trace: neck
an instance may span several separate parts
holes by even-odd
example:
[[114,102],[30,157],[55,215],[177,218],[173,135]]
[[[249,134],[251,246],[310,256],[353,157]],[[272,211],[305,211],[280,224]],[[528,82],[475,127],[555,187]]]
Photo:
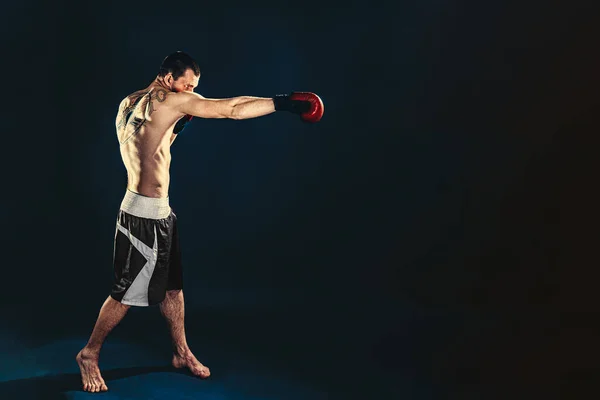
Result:
[[151,84],[160,86],[170,91],[171,90],[167,84],[165,82],[163,77],[157,76],[153,82],[153,83]]

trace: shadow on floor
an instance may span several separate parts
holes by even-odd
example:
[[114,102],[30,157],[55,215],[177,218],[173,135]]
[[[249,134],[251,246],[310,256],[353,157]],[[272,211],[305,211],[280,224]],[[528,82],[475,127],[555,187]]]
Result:
[[[13,399],[35,399],[64,400],[68,398],[65,392],[73,392],[82,391],[81,375],[77,373],[69,373],[65,374],[49,375],[45,376],[13,380],[0,383],[0,399],[4,400]],[[103,370],[102,374],[107,384],[111,381],[147,374],[164,372],[175,373],[183,375],[192,376],[187,370],[180,370],[176,369],[171,366],[153,366],[149,367],[142,367],[122,368]]]

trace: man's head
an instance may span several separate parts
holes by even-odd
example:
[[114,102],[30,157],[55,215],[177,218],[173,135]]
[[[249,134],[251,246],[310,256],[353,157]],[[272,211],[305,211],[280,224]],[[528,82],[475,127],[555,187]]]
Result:
[[184,52],[178,51],[168,56],[164,59],[159,71],[158,75],[173,92],[192,91],[197,87],[200,74],[200,70],[198,65],[194,59]]

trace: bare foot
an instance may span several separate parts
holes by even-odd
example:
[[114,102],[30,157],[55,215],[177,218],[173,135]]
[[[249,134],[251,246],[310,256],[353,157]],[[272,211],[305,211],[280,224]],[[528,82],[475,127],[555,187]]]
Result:
[[196,376],[203,378],[207,378],[210,376],[210,372],[209,368],[200,363],[193,354],[190,352],[182,356],[174,354],[172,361],[172,365],[176,368],[188,367],[191,372]]
[[83,386],[83,390],[89,392],[103,392],[108,390],[108,389],[100,373],[98,365],[98,356],[90,352],[85,348],[80,351],[76,357],[77,362],[80,368]]

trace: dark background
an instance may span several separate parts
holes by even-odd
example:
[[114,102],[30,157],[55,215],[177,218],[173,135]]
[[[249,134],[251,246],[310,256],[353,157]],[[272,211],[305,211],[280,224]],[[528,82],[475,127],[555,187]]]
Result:
[[[572,397],[590,375],[598,355],[591,326],[598,317],[598,228],[596,217],[598,77],[597,18],[591,6],[572,3],[568,8],[554,3],[413,1],[393,4],[249,2],[230,1],[222,3],[84,3],[10,4],[3,9],[2,102],[3,131],[2,328],[6,346],[34,346],[68,335],[88,335],[112,282],[112,244],[117,210],[125,190],[126,173],[119,154],[113,119],[122,98],[153,80],[164,56],[181,49],[196,58],[203,72],[197,91],[206,97],[269,96],[296,90],[316,92],[325,102],[325,116],[319,124],[308,126],[286,112],[246,121],[196,119],[173,144],[171,204],[179,216],[185,271],[188,341],[201,360],[203,343],[218,343],[310,381],[335,397],[393,399],[425,392],[424,398],[517,398],[534,392]],[[137,339],[146,345],[168,347],[168,337],[155,310],[133,310],[109,338],[136,336],[142,330],[155,329],[161,334]]]

